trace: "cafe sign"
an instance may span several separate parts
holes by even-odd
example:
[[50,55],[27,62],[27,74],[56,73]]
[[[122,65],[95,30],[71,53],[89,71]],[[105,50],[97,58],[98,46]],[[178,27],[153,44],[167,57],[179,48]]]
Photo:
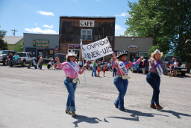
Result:
[[33,40],[33,41],[32,44],[33,42],[33,47],[40,48],[48,48],[49,44],[49,40],[37,39],[38,40]]
[[94,27],[95,25],[95,21],[93,20],[80,20],[80,27]]

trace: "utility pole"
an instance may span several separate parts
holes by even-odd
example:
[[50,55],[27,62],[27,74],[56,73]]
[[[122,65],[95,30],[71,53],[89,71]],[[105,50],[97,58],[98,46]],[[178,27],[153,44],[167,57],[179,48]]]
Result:
[[15,28],[11,30],[13,33],[13,35],[14,37],[17,31]]

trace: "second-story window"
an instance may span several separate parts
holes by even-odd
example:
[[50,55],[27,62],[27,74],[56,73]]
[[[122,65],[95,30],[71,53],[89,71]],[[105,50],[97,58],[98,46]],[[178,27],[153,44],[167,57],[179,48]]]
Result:
[[81,39],[84,40],[92,40],[92,29],[81,29]]

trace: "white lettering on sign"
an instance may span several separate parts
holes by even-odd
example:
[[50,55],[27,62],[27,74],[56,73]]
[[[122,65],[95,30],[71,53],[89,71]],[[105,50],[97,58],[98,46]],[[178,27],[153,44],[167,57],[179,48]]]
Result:
[[109,55],[113,53],[110,43],[107,37],[106,38],[99,40],[90,44],[84,45],[82,45],[82,54],[84,59],[87,60],[95,60],[105,56]]
[[93,21],[95,20],[80,20],[80,27],[94,27],[95,22]]

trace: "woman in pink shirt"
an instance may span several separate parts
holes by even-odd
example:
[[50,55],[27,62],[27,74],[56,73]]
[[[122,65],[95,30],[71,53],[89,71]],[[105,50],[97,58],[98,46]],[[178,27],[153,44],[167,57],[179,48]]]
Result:
[[66,113],[71,115],[74,116],[76,115],[75,112],[76,111],[75,106],[75,92],[77,85],[77,84],[79,81],[78,75],[83,73],[85,69],[85,67],[81,68],[79,66],[76,62],[75,63],[77,55],[73,53],[68,53],[66,57],[67,58],[67,62],[60,63],[59,59],[57,57],[57,61],[56,59],[57,63],[58,61],[57,68],[61,69],[65,72],[66,78],[64,81],[64,83],[68,92],[68,97],[66,105]]

